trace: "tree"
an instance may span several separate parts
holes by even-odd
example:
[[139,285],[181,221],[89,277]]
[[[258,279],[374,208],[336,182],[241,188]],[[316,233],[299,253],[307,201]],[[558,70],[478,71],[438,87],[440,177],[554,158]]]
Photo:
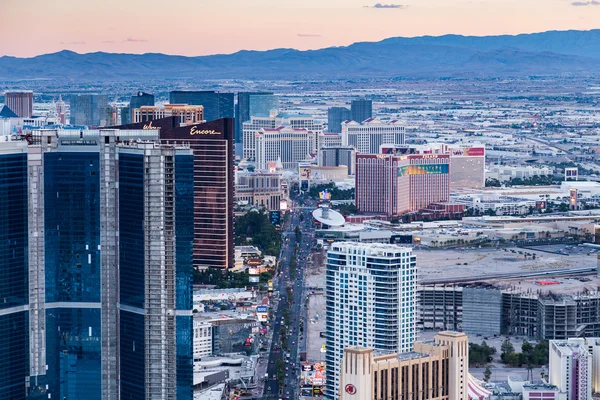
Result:
[[492,373],[489,367],[490,366],[487,366],[484,372],[484,376],[483,380],[488,383],[491,377]]
[[484,341],[481,345],[476,344],[472,343],[469,344],[469,366],[482,366],[492,361],[492,355],[496,353],[496,349],[488,346]]
[[504,354],[513,353],[514,351],[514,347],[511,342],[508,339],[504,341],[501,346],[501,353]]
[[274,225],[270,223],[268,216],[263,212],[250,212],[242,216],[236,217],[235,224],[235,239],[236,245],[244,245],[250,242],[257,247],[267,255],[277,256],[279,254],[282,242],[281,235],[276,229]]
[[496,211],[491,208],[490,208],[486,210],[484,214],[487,215],[492,216],[496,216]]

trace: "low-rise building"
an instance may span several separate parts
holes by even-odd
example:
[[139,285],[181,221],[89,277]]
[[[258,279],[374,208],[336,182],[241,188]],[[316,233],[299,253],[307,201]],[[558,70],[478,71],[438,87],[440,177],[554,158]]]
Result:
[[251,205],[264,208],[269,211],[280,210],[280,205],[283,195],[283,190],[281,184],[281,175],[277,173],[273,173],[261,171],[251,172],[244,171],[236,173],[236,181],[235,200],[237,204],[242,204]]
[[506,182],[516,178],[525,179],[532,178],[536,176],[540,177],[545,176],[550,176],[553,174],[553,170],[548,167],[538,167],[529,165],[525,166],[516,166],[492,165],[486,171],[486,179],[495,179],[501,182]]
[[199,318],[194,318],[193,323],[193,352],[194,362],[200,361],[203,357],[212,355],[212,325],[209,323]]

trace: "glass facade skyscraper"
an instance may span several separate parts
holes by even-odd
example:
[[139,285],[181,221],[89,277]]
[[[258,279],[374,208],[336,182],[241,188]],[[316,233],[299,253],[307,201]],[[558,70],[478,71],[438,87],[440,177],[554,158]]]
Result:
[[27,163],[26,142],[6,141],[2,136],[0,143],[0,399],[19,400],[26,396],[26,378],[29,374],[29,314],[27,310],[28,304],[28,224]]
[[123,125],[128,124],[133,122],[133,110],[142,106],[155,106],[155,96],[141,91],[140,91],[132,96],[130,100],[129,106],[121,110],[121,124]]
[[[31,399],[144,399],[148,398],[193,399],[192,286],[195,228],[195,154],[188,144],[160,144],[159,129],[106,130],[33,130],[30,144],[19,138],[0,136],[0,398],[12,400]],[[229,120],[225,134],[230,135],[233,121]]]
[[353,100],[351,103],[351,110],[352,120],[361,123],[366,120],[373,117],[372,108],[372,100],[361,99],[359,100]]
[[91,126],[95,127],[100,126],[106,126],[108,123],[108,98],[106,95],[90,94],[69,95],[70,111],[70,124],[78,126]]
[[[234,193],[234,155],[233,150],[234,122],[233,118],[225,118],[200,124],[181,126],[175,116],[152,120],[152,125],[160,130],[160,142],[166,144],[188,144],[193,151],[194,155],[194,234],[193,257],[194,268],[201,269],[213,268],[228,269],[234,265],[234,230],[233,215]],[[121,129],[142,129],[146,123],[142,122],[119,127]]]
[[352,119],[352,113],[348,108],[344,107],[332,107],[328,109],[328,132],[333,133],[341,133],[341,126],[342,122]]
[[45,233],[46,346],[49,351],[46,356],[48,371],[47,375],[50,393],[56,393],[58,398],[78,398],[101,399],[101,333],[100,298],[101,294],[100,235],[100,184],[99,155],[94,146],[93,150],[51,152],[44,154],[44,204],[46,209],[44,221]]
[[172,104],[177,104],[200,105],[204,106],[204,117],[206,121],[211,121],[223,118],[234,118],[234,93],[223,93],[212,91],[171,91],[169,97],[169,102]]
[[279,98],[271,92],[239,92],[237,95],[236,111],[235,116],[235,143],[242,143],[243,139],[243,123],[251,120],[251,117],[266,117],[270,116],[271,110],[279,110]]
[[193,154],[189,147],[175,147],[148,142],[119,147],[118,177],[119,181],[120,271],[121,314],[120,323],[120,363],[121,399],[167,398],[192,399],[193,377],[192,338],[191,326],[192,310],[191,284],[192,268],[194,179]]

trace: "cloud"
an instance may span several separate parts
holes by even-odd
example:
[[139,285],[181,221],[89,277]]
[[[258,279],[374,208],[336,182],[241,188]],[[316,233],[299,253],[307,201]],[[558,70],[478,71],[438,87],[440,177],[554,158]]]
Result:
[[140,38],[133,37],[129,37],[122,42],[129,42],[133,43],[142,42],[147,42],[148,40]]
[[596,6],[600,5],[600,2],[596,0],[591,0],[593,1],[575,1],[570,4],[573,6],[579,7],[584,6],[588,6],[593,5],[591,6]]
[[300,37],[314,38],[315,37],[322,37],[322,35],[320,34],[314,34],[298,33],[297,36]]
[[87,43],[83,41],[70,41],[64,42],[66,41],[61,41],[60,44],[63,45],[84,45]]
[[371,6],[363,6],[366,8],[387,9],[405,9],[409,6],[405,5],[397,4],[388,4],[376,3],[375,5]]

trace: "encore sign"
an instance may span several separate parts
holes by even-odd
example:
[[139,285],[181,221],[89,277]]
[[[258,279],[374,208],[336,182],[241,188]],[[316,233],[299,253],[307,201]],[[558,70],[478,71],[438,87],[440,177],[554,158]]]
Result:
[[221,134],[221,133],[214,130],[198,130],[196,126],[192,126],[192,127],[189,132],[189,133],[191,136],[198,135],[217,135]]

